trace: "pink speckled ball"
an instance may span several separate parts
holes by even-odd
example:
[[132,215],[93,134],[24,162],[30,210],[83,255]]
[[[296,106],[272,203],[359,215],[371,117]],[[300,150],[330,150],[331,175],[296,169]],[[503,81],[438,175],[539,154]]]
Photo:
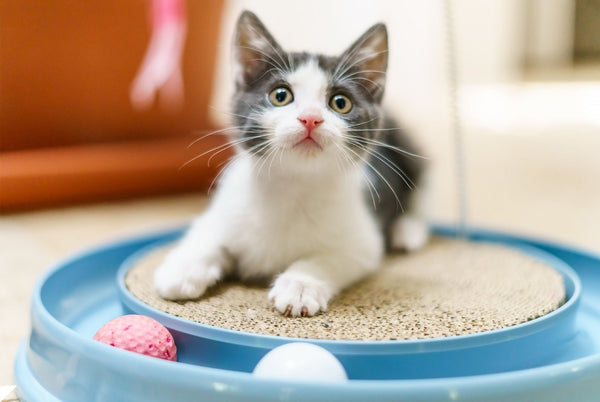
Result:
[[94,340],[122,349],[150,356],[172,361],[177,361],[177,349],[173,338],[169,331],[162,325],[152,318],[140,315],[125,315],[110,321],[101,327],[95,335]]

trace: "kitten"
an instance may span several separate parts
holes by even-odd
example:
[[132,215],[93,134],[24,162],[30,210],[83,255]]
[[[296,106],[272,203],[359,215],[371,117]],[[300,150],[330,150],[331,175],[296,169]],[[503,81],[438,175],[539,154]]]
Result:
[[427,241],[428,231],[411,191],[420,182],[424,167],[409,141],[381,108],[388,57],[387,30],[384,24],[375,24],[339,57],[285,52],[253,13],[246,11],[239,18],[234,43],[236,86],[233,104],[237,135],[234,141],[239,152],[224,171],[219,187],[207,211],[195,220],[189,230],[156,271],[155,284],[158,293],[165,299],[195,299],[227,275],[237,274],[242,280],[277,276],[268,295],[275,309],[287,316],[311,316],[326,309],[331,298],[341,290],[379,268],[386,248],[417,249]]

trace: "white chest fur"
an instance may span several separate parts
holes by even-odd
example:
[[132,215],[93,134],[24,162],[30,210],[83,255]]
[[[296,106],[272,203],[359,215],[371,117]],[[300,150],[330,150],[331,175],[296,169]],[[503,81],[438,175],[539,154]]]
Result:
[[344,174],[298,175],[287,174],[280,169],[257,172],[257,168],[251,158],[239,158],[225,175],[211,208],[208,212],[215,235],[222,237],[220,242],[236,260],[240,276],[244,278],[280,273],[297,260],[310,256],[326,253],[352,254],[371,269],[378,264],[382,253],[382,238],[364,202],[360,182],[360,172],[348,172]]

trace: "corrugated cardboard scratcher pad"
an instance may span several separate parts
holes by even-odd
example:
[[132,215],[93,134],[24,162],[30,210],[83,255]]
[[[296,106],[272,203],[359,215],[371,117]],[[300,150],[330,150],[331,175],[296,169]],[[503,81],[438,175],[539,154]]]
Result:
[[540,317],[560,307],[566,298],[562,276],[544,263],[520,251],[505,246],[435,237],[426,247],[419,251],[407,254],[394,254],[387,257],[379,271],[336,296],[330,303],[328,311],[312,317],[302,318],[287,318],[275,311],[267,298],[268,288],[234,281],[225,281],[212,288],[200,299],[183,302],[167,301],[158,296],[153,287],[153,273],[170,247],[165,247],[154,250],[139,260],[127,274],[125,282],[130,292],[144,303],[180,318],[222,328],[259,334],[303,338],[337,340],[399,340],[432,338],[477,333],[511,326]]

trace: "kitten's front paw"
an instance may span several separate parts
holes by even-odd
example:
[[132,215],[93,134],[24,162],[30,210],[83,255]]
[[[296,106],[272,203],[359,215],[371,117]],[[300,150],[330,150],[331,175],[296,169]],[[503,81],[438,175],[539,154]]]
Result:
[[429,238],[429,229],[427,223],[421,219],[409,216],[402,216],[395,221],[392,227],[391,234],[391,245],[394,250],[413,251],[418,250],[426,244]]
[[209,286],[213,286],[222,276],[222,268],[217,258],[199,258],[188,253],[175,249],[168,255],[163,262],[157,269],[154,275],[154,282],[155,288],[160,296],[165,299],[174,300],[184,300],[195,299],[203,295]]
[[330,288],[327,283],[303,274],[295,273],[284,273],[278,277],[269,293],[269,298],[277,311],[288,317],[307,316],[312,316],[321,311],[326,311],[328,302],[332,295]]

